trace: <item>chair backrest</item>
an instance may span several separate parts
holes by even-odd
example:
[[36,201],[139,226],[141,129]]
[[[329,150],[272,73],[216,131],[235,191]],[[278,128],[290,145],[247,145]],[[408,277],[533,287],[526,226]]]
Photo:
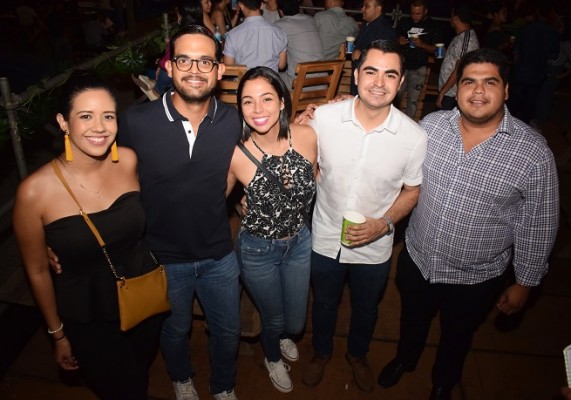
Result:
[[338,90],[337,95],[346,94],[351,94],[351,76],[353,72],[352,67],[352,62],[353,61],[349,60],[344,61],[342,73]]
[[321,104],[326,103],[334,97],[338,86],[344,62],[338,59],[336,60],[308,62],[298,64],[296,70],[297,76],[293,83],[292,100],[292,121],[294,120],[297,113],[304,110],[310,103]]
[[222,78],[217,84],[216,91],[216,95],[218,99],[228,104],[236,106],[237,104],[237,90],[239,82],[247,70],[246,65],[226,65],[226,68]]

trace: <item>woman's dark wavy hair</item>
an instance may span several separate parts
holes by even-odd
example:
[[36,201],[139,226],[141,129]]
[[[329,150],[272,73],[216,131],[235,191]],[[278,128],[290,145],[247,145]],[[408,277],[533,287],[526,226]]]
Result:
[[200,0],[178,0],[177,3],[177,10],[181,17],[180,26],[195,25],[199,25],[203,26],[203,10],[202,5]]
[[215,56],[217,61],[220,61],[222,57],[222,46],[220,42],[216,40],[210,30],[200,25],[190,25],[182,26],[182,24],[180,28],[177,32],[170,40],[170,55],[171,59],[176,56],[174,51],[176,42],[181,36],[198,34],[203,35],[209,38],[214,42],[215,46]]
[[245,142],[251,135],[252,129],[245,123],[242,111],[242,96],[243,88],[246,82],[260,77],[268,81],[277,93],[278,97],[284,101],[284,109],[280,111],[279,122],[279,126],[278,139],[288,139],[289,124],[289,120],[292,113],[292,103],[290,94],[287,86],[281,78],[278,73],[268,67],[258,66],[248,70],[240,81],[237,92],[237,98],[238,110],[240,118],[243,122],[243,127],[242,138]]
[[64,118],[68,121],[75,98],[80,94],[89,90],[96,90],[100,89],[105,90],[110,94],[115,103],[116,108],[118,103],[116,94],[114,90],[107,82],[94,72],[89,70],[79,70],[73,72],[62,86],[61,91],[58,97],[56,112],[62,114]]

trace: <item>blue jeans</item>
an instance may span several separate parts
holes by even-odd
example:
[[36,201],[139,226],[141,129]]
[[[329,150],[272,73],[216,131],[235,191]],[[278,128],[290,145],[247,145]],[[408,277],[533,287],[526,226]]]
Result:
[[312,252],[311,257],[311,278],[313,290],[313,306],[312,311],[313,333],[312,343],[315,352],[322,355],[331,355],[333,351],[333,338],[335,331],[339,304],[342,297],[345,281],[347,277],[350,286],[351,300],[351,309],[350,328],[348,338],[348,351],[354,357],[365,357],[369,350],[369,346],[377,320],[377,310],[379,301],[386,282],[390,265],[390,260],[379,264],[351,264],[339,262],[339,255],[334,259]]
[[164,321],[161,337],[161,348],[171,380],[176,381],[185,380],[194,375],[194,370],[190,362],[188,335],[191,327],[193,303],[195,292],[203,308],[210,333],[210,353],[211,367],[210,390],[214,394],[233,389],[235,376],[237,351],[239,346],[240,330],[239,308],[240,300],[239,271],[235,253],[232,252],[220,260],[209,259],[186,263],[165,265],[168,281],[168,292],[171,309],[171,315]]
[[300,334],[305,326],[309,288],[310,271],[311,237],[309,230],[305,225],[300,232],[291,238],[274,240],[261,238],[251,235],[245,231],[240,232],[238,238],[238,257],[243,281],[259,311],[262,323],[261,339],[266,357],[270,362],[275,362],[281,359],[279,341],[281,337]]

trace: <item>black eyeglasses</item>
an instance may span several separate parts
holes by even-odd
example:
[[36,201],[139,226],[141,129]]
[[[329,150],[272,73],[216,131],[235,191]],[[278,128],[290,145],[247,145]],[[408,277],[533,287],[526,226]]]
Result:
[[185,72],[191,70],[193,63],[197,62],[196,63],[199,72],[204,73],[208,73],[212,71],[214,67],[220,63],[214,60],[206,58],[202,59],[191,59],[185,56],[181,56],[179,57],[174,57],[172,60],[180,71]]

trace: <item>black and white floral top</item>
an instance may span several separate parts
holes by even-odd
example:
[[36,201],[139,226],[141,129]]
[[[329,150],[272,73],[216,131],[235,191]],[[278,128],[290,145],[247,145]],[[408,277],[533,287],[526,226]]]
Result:
[[267,177],[265,173],[258,168],[252,180],[245,190],[248,211],[242,222],[242,229],[247,230],[250,234],[267,239],[279,239],[294,235],[302,229],[305,223],[301,210],[302,205],[309,214],[316,188],[313,164],[292,148],[290,136],[289,148],[283,156],[275,156],[267,154],[254,142],[263,155],[261,162],[268,171],[281,181],[289,193],[285,194]]

